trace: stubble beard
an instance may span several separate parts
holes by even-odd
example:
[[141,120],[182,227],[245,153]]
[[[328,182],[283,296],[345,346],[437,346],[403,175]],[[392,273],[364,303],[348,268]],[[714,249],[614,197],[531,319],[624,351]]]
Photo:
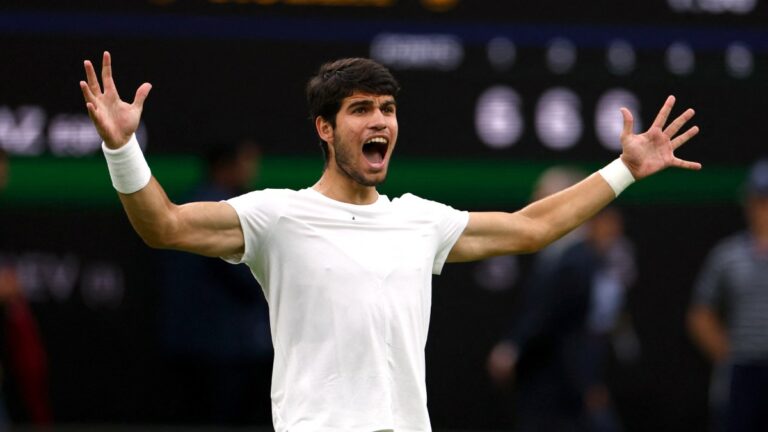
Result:
[[[353,152],[347,151],[345,146],[336,145],[334,149],[335,162],[340,171],[350,179],[363,186],[370,187],[374,187],[384,182],[386,178],[386,174],[380,179],[367,179],[364,174],[355,169],[355,157]],[[339,139],[335,142],[339,143]]]

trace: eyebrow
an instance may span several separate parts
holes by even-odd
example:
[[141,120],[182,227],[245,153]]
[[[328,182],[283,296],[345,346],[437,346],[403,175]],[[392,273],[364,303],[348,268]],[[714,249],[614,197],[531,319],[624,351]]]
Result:
[[[369,107],[375,104],[374,103],[373,100],[367,99],[357,101],[353,102],[346,108],[349,109],[353,109],[360,106],[364,106]],[[381,107],[383,108],[385,107],[396,106],[396,103],[394,99],[388,99],[381,103]]]

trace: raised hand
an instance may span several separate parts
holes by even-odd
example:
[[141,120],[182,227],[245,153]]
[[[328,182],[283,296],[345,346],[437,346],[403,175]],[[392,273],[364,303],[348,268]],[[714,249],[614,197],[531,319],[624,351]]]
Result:
[[101,137],[109,148],[116,149],[128,142],[131,136],[138,128],[144,102],[151,89],[151,84],[143,83],[137,90],[133,102],[129,104],[121,100],[116,88],[112,75],[111,58],[109,52],[105,51],[103,56],[101,76],[102,74],[103,91],[100,85],[92,63],[88,60],[84,60],[84,65],[87,81],[80,81],[80,86],[85,100],[89,115]]
[[679,130],[695,115],[694,110],[689,108],[668,125],[665,126],[668,117],[675,103],[675,96],[669,96],[659,112],[650,128],[642,134],[633,134],[633,115],[625,108],[620,109],[624,120],[621,142],[623,150],[621,158],[634,177],[638,180],[669,167],[676,167],[695,170],[701,169],[701,164],[680,159],[674,155],[674,151],[697,134],[699,130],[698,126],[691,127],[683,133],[678,135]]

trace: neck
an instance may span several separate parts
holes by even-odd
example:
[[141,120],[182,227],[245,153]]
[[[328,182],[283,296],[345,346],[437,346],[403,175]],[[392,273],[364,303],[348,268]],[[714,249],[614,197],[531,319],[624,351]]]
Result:
[[343,173],[339,173],[329,167],[323,173],[320,179],[313,185],[313,189],[331,199],[346,203],[358,205],[366,205],[375,203],[378,199],[379,195],[375,186],[366,186],[359,183]]

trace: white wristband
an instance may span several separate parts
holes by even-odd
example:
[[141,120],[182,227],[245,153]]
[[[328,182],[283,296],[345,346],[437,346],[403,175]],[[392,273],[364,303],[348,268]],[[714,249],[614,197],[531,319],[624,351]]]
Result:
[[149,182],[151,178],[151,171],[144,157],[134,133],[127,144],[117,149],[110,149],[102,141],[102,149],[106,159],[113,186],[118,192],[125,194],[130,194],[138,191],[146,186]]
[[617,196],[630,185],[635,182],[635,180],[630,171],[621,160],[621,158],[616,159],[598,171],[599,173],[612,188],[616,196]]

